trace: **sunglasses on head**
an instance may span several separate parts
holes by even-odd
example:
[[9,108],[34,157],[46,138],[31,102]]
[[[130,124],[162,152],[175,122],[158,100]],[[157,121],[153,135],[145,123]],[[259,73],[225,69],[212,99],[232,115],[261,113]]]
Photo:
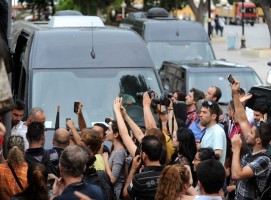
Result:
[[214,105],[212,101],[203,101],[202,106],[207,107],[213,107],[214,109]]

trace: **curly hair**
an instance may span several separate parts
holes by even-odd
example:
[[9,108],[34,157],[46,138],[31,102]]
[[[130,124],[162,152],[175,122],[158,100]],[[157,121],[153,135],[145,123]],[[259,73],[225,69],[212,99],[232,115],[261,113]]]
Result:
[[180,192],[184,192],[185,188],[188,188],[190,179],[190,174],[187,168],[183,165],[169,165],[164,168],[164,169],[161,174],[158,185],[155,198],[157,200],[165,200],[163,199],[171,200],[175,200],[179,196]]

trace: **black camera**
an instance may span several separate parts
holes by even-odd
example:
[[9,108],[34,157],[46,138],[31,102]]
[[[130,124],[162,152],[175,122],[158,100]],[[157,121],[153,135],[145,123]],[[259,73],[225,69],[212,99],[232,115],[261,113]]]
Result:
[[151,101],[155,104],[165,105],[167,107],[170,105],[171,101],[167,94],[162,94],[160,98],[156,98]]
[[168,93],[167,96],[167,98],[172,98],[173,97],[173,93]]
[[109,124],[109,122],[112,122],[112,119],[110,118],[105,118],[105,123]]
[[[155,98],[155,92],[151,90],[147,91],[148,94],[151,99],[154,98]],[[137,92],[136,95],[137,98],[142,99],[143,98],[144,92]]]

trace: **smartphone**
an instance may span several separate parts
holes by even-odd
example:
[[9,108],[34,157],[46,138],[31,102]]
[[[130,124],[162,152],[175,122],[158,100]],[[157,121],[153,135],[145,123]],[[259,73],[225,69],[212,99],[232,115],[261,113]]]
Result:
[[[66,122],[69,120],[71,120],[71,118],[66,118]],[[67,126],[66,124],[66,130],[69,131],[70,130]]]
[[230,83],[233,84],[235,83],[235,80],[231,74],[229,74],[227,78]]
[[74,113],[78,113],[79,103],[80,102],[74,102]]

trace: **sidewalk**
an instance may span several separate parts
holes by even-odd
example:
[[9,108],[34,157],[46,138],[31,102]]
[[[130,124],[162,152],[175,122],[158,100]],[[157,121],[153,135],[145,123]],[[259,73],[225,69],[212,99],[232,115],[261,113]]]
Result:
[[[236,44],[234,49],[228,49],[228,36],[225,32],[224,37],[216,36],[216,35],[211,38],[211,42],[217,59],[225,59],[229,61],[249,66],[253,68],[257,73],[264,83],[266,83],[266,78],[269,67],[267,66],[267,62],[271,61],[271,49],[267,48],[246,48],[242,49],[240,48],[241,44],[241,39],[238,37],[236,37]],[[254,42],[257,43],[257,41]]]

